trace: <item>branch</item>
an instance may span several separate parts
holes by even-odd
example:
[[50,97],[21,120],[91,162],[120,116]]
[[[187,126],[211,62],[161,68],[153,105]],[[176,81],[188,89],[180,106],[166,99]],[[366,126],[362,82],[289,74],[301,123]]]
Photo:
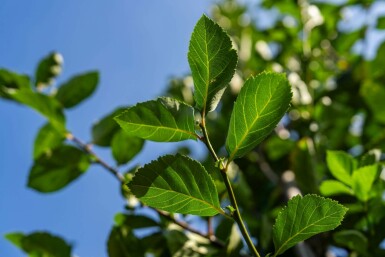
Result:
[[118,179],[120,183],[124,183],[125,181],[124,177],[119,173],[117,169],[114,168],[101,159],[96,153],[92,151],[91,146],[83,142],[72,134],[73,133],[67,133],[66,138],[71,141],[78,145],[81,149],[90,155],[94,158],[95,162],[99,164],[107,170]]
[[[121,184],[125,184],[125,180],[122,174],[120,174],[118,170],[108,164],[95,153],[88,144],[85,143],[71,133],[67,133],[66,138],[70,141],[74,142],[76,145],[88,154],[100,165],[108,171],[117,179],[118,179]],[[205,234],[191,227],[185,222],[177,220],[168,213],[151,207],[148,207],[155,211],[161,216],[165,218],[184,229],[192,233],[196,234],[200,236],[208,239],[214,245],[218,247],[223,248],[226,246],[225,243],[218,239],[213,235]]]
[[219,164],[220,168],[220,172],[223,178],[229,197],[231,204],[234,209],[232,216],[236,222],[248,246],[250,251],[252,252],[255,257],[260,257],[259,252],[257,251],[244,223],[241,215],[239,209],[234,192],[229,179],[226,172],[227,171],[228,163],[225,166],[223,163],[218,157],[211,144],[206,127],[205,122],[205,116],[203,111],[202,114],[202,121],[200,125],[204,136],[200,139],[204,142],[215,161]]

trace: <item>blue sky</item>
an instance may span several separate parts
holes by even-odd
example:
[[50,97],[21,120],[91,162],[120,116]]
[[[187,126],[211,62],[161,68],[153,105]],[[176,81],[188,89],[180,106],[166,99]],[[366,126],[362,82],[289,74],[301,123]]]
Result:
[[[58,80],[59,84],[75,74],[96,69],[100,71],[101,79],[98,90],[89,100],[73,110],[67,112],[69,130],[87,142],[90,138],[90,130],[91,124],[117,106],[130,104],[155,98],[163,92],[170,76],[188,73],[187,52],[190,34],[196,22],[202,14],[209,12],[210,1],[180,1],[170,0],[136,1],[121,0],[105,1],[77,0],[57,1],[42,1],[2,0],[0,6],[0,67],[32,75],[37,62],[49,52],[55,50],[63,54],[65,62],[63,73]],[[60,192],[49,194],[40,194],[26,187],[27,175],[32,163],[32,148],[35,135],[39,127],[44,124],[44,119],[29,109],[10,102],[0,101],[0,235],[17,230],[27,233],[38,230],[46,230],[63,237],[74,245],[74,253],[78,256],[106,256],[106,241],[115,214],[123,210],[124,202],[119,193],[119,185],[112,176],[100,168],[94,166],[81,178]],[[173,144],[162,145],[150,143],[133,162],[142,164],[156,158],[158,155],[172,150]],[[20,256],[21,252],[0,236],[0,255],[10,257]],[[108,151],[99,151],[107,160],[112,161]]]

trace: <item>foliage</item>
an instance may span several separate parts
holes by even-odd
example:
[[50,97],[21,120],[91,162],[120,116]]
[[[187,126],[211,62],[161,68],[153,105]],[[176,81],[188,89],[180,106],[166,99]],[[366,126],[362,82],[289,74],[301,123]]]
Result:
[[[77,75],[53,91],[53,79],[60,74],[62,59],[58,53],[51,53],[38,64],[34,78],[4,69],[0,69],[0,98],[29,106],[49,121],[38,132],[34,147],[34,164],[30,171],[28,186],[43,193],[58,191],[84,173],[92,163],[101,165],[121,182],[123,196],[129,200],[125,212],[117,215],[107,242],[109,256],[213,256],[325,256],[332,246],[345,249],[350,256],[385,256],[381,243],[384,239],[385,214],[383,164],[385,143],[384,122],[384,59],[385,43],[380,46],[375,57],[369,60],[365,53],[355,51],[358,42],[368,40],[366,34],[370,31],[384,28],[383,17],[379,19],[376,28],[368,22],[353,31],[343,30],[339,24],[346,22],[339,15],[354,5],[362,8],[363,15],[368,15],[376,2],[351,1],[341,4],[325,1],[310,2],[304,1],[262,1],[256,4],[241,4],[234,0],[224,0],[213,8],[212,16],[218,23],[203,15],[192,32],[188,56],[195,93],[190,92],[184,78],[173,78],[164,97],[113,110],[92,127],[92,145],[109,148],[118,166],[129,163],[142,149],[145,140],[172,142],[192,139],[203,143],[209,151],[203,160],[194,160],[182,153],[162,156],[148,164],[121,174],[120,170],[104,162],[91,148],[65,128],[65,109],[73,108],[92,95],[98,84],[98,73],[93,71]],[[30,234],[14,233],[6,235],[7,239],[31,256],[70,256],[71,247],[61,239],[44,232]],[[210,227],[207,234],[185,223],[185,215],[195,215]],[[143,207],[158,215],[157,220],[135,212]],[[258,16],[267,13],[273,16],[269,24]],[[142,229],[151,229],[151,234],[139,236]],[[141,204],[132,204],[132,200],[139,200]]]

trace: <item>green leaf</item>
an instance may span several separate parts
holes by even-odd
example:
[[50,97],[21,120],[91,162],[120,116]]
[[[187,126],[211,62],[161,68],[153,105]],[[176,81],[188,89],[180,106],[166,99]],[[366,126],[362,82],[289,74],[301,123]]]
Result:
[[327,165],[330,170],[330,171],[335,178],[344,183],[350,186],[351,186],[352,182],[352,180],[351,176],[352,172],[357,166],[357,162],[353,157],[346,153],[341,151],[327,151],[327,155],[326,159]]
[[24,234],[19,232],[12,232],[14,233],[9,233],[5,235],[5,238],[9,241],[14,245],[18,247],[18,248],[22,248],[22,239],[24,238]]
[[93,144],[95,144],[99,146],[110,146],[114,135],[119,131],[121,130],[118,124],[113,118],[120,114],[127,108],[123,107],[119,107],[109,114],[105,116],[95,123],[92,127],[92,140]]
[[324,180],[320,186],[320,191],[322,195],[326,196],[330,196],[344,194],[352,195],[353,192],[352,191],[349,187],[339,181],[335,180]]
[[62,108],[59,102],[55,99],[49,96],[39,93],[28,90],[8,90],[9,95],[14,99],[19,102],[28,106],[35,110],[47,118],[50,122],[57,130],[61,132],[65,132],[65,119]]
[[341,246],[346,247],[351,250],[353,250],[365,256],[367,256],[368,251],[368,239],[360,231],[354,230],[342,230],[344,231],[340,231],[333,234],[333,238],[336,243]]
[[304,194],[313,193],[318,193],[318,182],[316,170],[315,165],[314,156],[311,152],[312,144],[312,139],[305,137],[297,141],[296,147],[292,150],[290,158],[291,162],[291,168],[295,175],[295,180],[299,188]]
[[385,99],[385,88],[383,85],[369,81],[366,81],[361,87],[360,92],[369,108],[372,112],[374,116],[377,121],[383,123],[381,124],[385,124],[385,102],[382,100]]
[[31,84],[30,79],[28,76],[15,73],[5,69],[0,69],[0,97],[2,97],[9,100],[15,100],[9,95],[8,90],[17,90],[19,89],[32,91],[31,88]]
[[72,78],[67,82],[60,86],[58,90],[56,95],[56,99],[66,108],[70,108],[75,106],[87,98],[92,95],[96,88],[99,80],[99,73],[95,71],[90,72],[78,75]]
[[124,225],[118,226],[113,227],[110,233],[107,244],[108,252],[108,257],[144,257],[145,251],[141,242],[133,233],[131,228]]
[[121,130],[114,135],[111,145],[112,151],[113,156],[116,161],[119,166],[128,162],[140,152],[144,144],[144,140],[140,138],[129,135],[125,132],[125,131]]
[[61,54],[54,52],[52,52],[41,60],[39,63],[35,73],[35,84],[37,88],[43,88],[48,86],[52,84],[53,83],[53,79],[59,75],[61,75],[60,74],[62,70],[63,58]]
[[190,139],[197,139],[197,135],[195,133],[194,112],[193,108],[172,98],[164,97],[156,100],[140,103],[128,109],[115,118],[115,119],[123,129],[130,135],[139,137],[144,139],[161,142],[172,142]]
[[223,212],[220,206],[217,191],[213,181],[209,174],[200,163],[185,156],[177,154],[176,156],[168,155],[161,157],[157,160],[150,163],[139,169],[135,174],[134,178],[128,185],[132,193],[137,197],[145,204],[152,207],[171,212],[186,214],[191,214],[203,216],[212,216]]
[[237,63],[237,53],[232,47],[232,43],[228,35],[224,32],[222,28],[211,20],[207,16],[203,15],[196,25],[192,34],[189,47],[188,58],[189,64],[191,69],[194,82],[194,98],[197,109],[205,113],[213,111],[216,107],[226,87],[232,78],[234,74]]
[[38,257],[42,256],[47,257],[71,257],[71,249],[72,247],[61,238],[57,236],[52,235],[46,232],[35,232],[28,235],[24,235],[23,233],[11,233],[4,236],[16,246],[22,250],[30,256]]
[[45,154],[49,155],[50,153],[51,155],[52,150],[60,145],[64,141],[65,137],[63,133],[61,133],[54,128],[51,123],[46,123],[45,125],[41,127],[35,139],[34,145],[34,149],[33,153],[34,159],[37,159],[40,155]]
[[385,16],[381,16],[383,17],[379,17],[377,20],[377,24],[376,28],[379,29],[384,30],[385,28]]
[[40,192],[46,193],[56,191],[64,187],[84,173],[88,169],[90,162],[88,155],[74,146],[63,145],[57,148],[56,148],[49,154],[43,154],[36,160],[30,172],[28,180],[28,187],[32,188]]
[[322,232],[332,230],[339,226],[347,210],[347,209],[338,203],[338,202],[315,195],[307,195],[303,197],[296,196],[289,200],[288,205],[279,213],[273,228],[273,239],[275,247],[275,252],[274,256],[278,256],[296,244],[313,236]]
[[352,177],[352,188],[354,192],[358,199],[365,202],[369,199],[371,195],[370,195],[373,184],[377,176],[378,170],[378,169],[377,165],[370,165],[372,166],[368,166],[362,167],[354,171]]
[[269,135],[281,119],[289,107],[292,95],[290,86],[284,74],[265,72],[255,77],[252,77],[247,80],[241,90],[234,107],[231,117],[229,129],[226,142],[226,148],[230,156],[229,161],[243,156],[258,145],[265,137]]
[[137,229],[153,227],[159,227],[158,223],[152,219],[146,216],[140,215],[135,215],[119,213],[117,214],[116,214],[114,219],[117,226],[126,226],[132,229]]

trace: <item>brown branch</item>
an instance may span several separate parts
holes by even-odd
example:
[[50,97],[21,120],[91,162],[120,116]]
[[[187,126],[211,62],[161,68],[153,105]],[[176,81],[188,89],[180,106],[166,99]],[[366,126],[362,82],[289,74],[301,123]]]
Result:
[[90,146],[82,141],[76,137],[71,133],[67,133],[66,138],[71,141],[78,145],[81,149],[93,157],[95,162],[99,164],[107,170],[115,177],[120,181],[118,182],[124,183],[125,181],[124,177],[119,173],[117,169],[114,168],[101,159],[95,152],[93,152]]

